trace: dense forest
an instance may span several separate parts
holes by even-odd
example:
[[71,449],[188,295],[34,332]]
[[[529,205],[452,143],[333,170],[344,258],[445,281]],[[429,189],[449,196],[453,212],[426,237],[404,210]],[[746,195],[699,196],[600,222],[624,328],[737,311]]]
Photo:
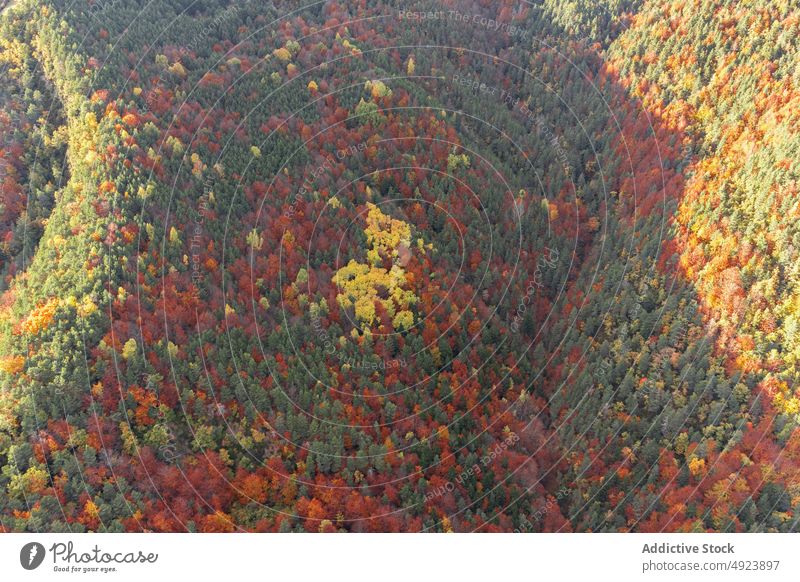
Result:
[[787,0],[275,0],[17,0],[1,10],[0,27],[0,532],[150,531],[379,532],[797,531],[800,523],[800,6]]

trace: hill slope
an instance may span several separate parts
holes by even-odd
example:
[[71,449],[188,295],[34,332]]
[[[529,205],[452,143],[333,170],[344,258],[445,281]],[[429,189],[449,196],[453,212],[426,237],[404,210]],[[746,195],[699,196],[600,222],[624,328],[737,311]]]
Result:
[[797,178],[797,10],[781,3],[716,1],[492,2],[479,1],[278,3],[198,1],[69,2],[21,0],[0,17],[0,64],[10,81],[0,88],[3,174],[0,327],[0,527],[6,531],[732,531],[795,530],[800,496],[800,434],[797,430],[794,213]]

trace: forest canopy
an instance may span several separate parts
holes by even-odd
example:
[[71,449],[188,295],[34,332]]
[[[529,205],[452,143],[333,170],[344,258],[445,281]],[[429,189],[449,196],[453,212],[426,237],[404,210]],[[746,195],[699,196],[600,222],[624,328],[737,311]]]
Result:
[[214,0],[17,0],[0,13],[0,532],[396,532],[797,531],[800,517],[800,199],[798,195],[800,136],[800,10],[793,2],[714,0],[418,0],[235,1]]

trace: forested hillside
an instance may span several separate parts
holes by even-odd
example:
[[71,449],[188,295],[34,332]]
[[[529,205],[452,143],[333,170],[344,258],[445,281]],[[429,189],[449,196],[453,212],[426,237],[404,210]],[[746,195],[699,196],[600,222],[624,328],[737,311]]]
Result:
[[775,0],[422,0],[239,1],[205,0],[17,0],[0,17],[0,531],[538,532],[543,531],[793,531],[800,528],[800,266],[800,165],[800,6]]

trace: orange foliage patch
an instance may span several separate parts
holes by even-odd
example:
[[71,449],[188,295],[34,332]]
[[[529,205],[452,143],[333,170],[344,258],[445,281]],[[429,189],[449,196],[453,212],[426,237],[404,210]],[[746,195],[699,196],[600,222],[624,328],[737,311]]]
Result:
[[46,329],[50,324],[54,316],[59,303],[58,298],[53,298],[44,304],[34,309],[20,325],[18,330],[22,333],[37,334]]

